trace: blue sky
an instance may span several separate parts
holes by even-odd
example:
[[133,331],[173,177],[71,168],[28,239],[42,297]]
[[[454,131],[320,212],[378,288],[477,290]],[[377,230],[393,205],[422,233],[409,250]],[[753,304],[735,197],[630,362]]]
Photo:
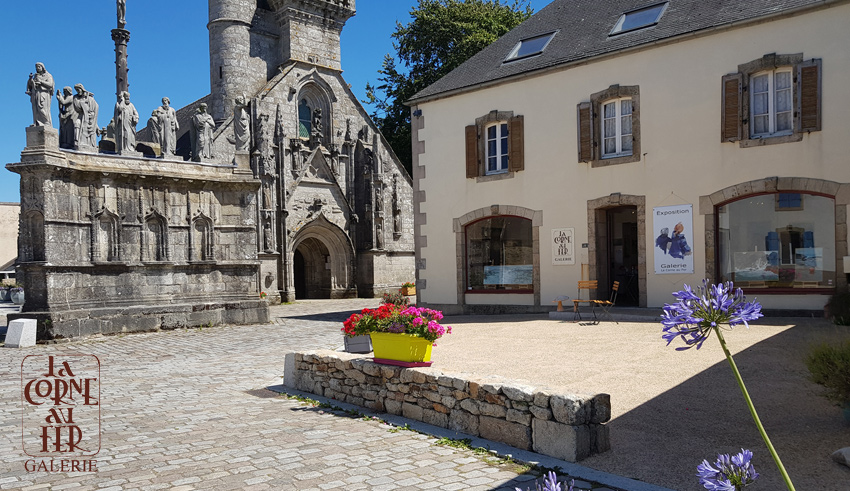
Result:
[[[114,45],[110,30],[116,27],[115,1],[110,0],[43,0],[38,2],[4,1],[4,27],[0,34],[0,44],[4,49],[0,57],[0,107],[4,108],[0,122],[0,164],[20,161],[20,152],[25,146],[25,127],[32,124],[31,104],[25,92],[27,78],[37,62],[42,62],[53,76],[57,88],[82,83],[88,91],[93,92],[100,106],[99,127],[108,125],[115,99]],[[208,10],[207,0],[128,0],[126,28],[132,33],[128,49],[129,78],[132,100],[144,122],[163,96],[168,96],[174,106],[179,108],[209,93]],[[377,82],[377,73],[385,54],[393,52],[391,35],[398,21],[404,24],[410,20],[409,12],[417,0],[357,0],[357,15],[347,22],[342,35],[342,74],[360,100],[364,99],[366,82]],[[4,167],[0,171],[0,202],[19,202],[19,178]],[[530,5],[537,12],[551,0],[531,0]],[[52,106],[54,127],[58,127],[58,107],[54,97]]]

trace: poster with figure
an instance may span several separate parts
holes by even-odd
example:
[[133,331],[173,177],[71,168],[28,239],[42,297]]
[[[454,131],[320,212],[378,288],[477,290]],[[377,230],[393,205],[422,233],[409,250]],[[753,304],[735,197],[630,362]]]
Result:
[[694,274],[694,260],[690,243],[693,239],[693,208],[691,204],[686,204],[653,208],[653,225],[655,274]]
[[574,228],[561,228],[552,230],[552,247],[553,265],[575,265],[574,244]]

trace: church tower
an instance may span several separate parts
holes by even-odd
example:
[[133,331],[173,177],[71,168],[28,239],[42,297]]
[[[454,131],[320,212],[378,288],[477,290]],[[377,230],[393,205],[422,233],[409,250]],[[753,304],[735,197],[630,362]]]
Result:
[[218,124],[229,116],[235,98],[245,93],[251,98],[278,72],[277,68],[295,60],[341,71],[340,35],[345,22],[355,14],[355,0],[209,0],[209,10],[211,113]]

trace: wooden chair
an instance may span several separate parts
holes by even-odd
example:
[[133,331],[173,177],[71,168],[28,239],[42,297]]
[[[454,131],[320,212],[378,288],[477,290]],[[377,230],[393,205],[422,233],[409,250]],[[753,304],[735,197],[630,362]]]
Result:
[[[594,308],[597,300],[590,300],[591,291],[596,291],[598,283],[595,279],[590,281],[579,281],[577,286],[578,292],[577,298],[573,300],[574,306],[574,319],[581,320],[581,316],[579,308],[582,303],[587,304],[591,307],[595,319],[596,317]],[[583,299],[582,292],[584,290],[586,291],[586,295]]]
[[609,300],[599,300],[595,301],[597,306],[601,308],[603,316],[607,316],[611,320],[618,324],[618,323],[613,317],[610,312],[611,307],[615,305],[618,293],[620,282],[618,281],[614,281],[612,287],[611,295]]

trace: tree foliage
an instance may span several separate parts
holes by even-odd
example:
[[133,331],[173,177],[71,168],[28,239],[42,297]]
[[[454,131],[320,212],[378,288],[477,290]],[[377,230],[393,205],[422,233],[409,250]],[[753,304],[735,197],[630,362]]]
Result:
[[417,93],[436,81],[525,20],[533,13],[527,0],[515,0],[509,3],[498,0],[419,0],[418,5],[411,9],[412,20],[406,25],[397,23],[393,44],[397,56],[386,55],[379,71],[379,86],[367,85],[367,104],[374,104],[373,119],[406,168],[411,173],[412,157],[410,118],[410,109],[403,103]]

